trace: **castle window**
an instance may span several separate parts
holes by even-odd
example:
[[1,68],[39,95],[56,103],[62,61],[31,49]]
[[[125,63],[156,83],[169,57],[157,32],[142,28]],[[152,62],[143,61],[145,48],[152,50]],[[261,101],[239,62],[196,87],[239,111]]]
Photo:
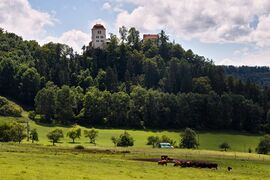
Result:
[[99,38],[99,36],[96,36],[96,38]]
[[99,40],[96,40],[96,42],[99,42]]
[[101,40],[101,42],[104,42],[104,40]]
[[101,31],[98,31],[98,34],[101,34]]
[[104,38],[104,36],[100,36],[100,38]]

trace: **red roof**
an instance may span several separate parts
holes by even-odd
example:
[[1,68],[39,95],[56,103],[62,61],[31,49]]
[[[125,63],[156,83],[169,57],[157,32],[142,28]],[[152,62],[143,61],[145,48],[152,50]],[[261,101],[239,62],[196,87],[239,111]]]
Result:
[[105,29],[105,27],[101,24],[95,24],[92,29]]
[[152,40],[156,40],[159,39],[159,35],[157,34],[144,34],[143,37],[144,40],[148,40],[148,39]]

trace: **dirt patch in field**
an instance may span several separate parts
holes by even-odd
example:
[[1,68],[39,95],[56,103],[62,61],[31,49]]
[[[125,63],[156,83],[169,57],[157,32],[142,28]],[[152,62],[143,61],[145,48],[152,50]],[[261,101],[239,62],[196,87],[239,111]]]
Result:
[[[212,162],[207,161],[197,160],[188,160],[178,159],[174,159],[169,161],[167,162],[169,163],[179,162],[182,163],[190,162],[197,163],[203,163],[207,164]],[[152,162],[157,162],[161,160],[160,158],[134,158],[130,160],[133,160],[137,161]]]

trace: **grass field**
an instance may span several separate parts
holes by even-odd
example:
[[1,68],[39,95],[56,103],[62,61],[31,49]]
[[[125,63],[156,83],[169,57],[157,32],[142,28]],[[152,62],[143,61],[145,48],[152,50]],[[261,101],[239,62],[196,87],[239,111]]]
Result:
[[[269,179],[270,171],[270,158],[267,156],[243,153],[236,153],[236,160],[233,153],[223,153],[222,158],[220,152],[200,150],[186,150],[176,149],[170,150],[131,148],[114,148],[114,151],[128,150],[132,153],[125,154],[121,153],[110,154],[110,153],[99,152],[102,148],[95,149],[89,147],[89,151],[80,151],[70,148],[66,148],[38,145],[25,144],[17,145],[19,144],[0,143],[0,179],[42,179],[46,180],[51,179],[121,179],[241,179],[245,180],[264,179]],[[162,154],[167,154],[174,158],[189,159],[195,159],[211,161],[219,164],[218,170],[173,167],[171,163],[167,167],[159,166],[153,162],[144,162],[132,160],[134,158],[157,158]],[[233,167],[233,170],[229,172],[225,169],[229,166]]]
[[[54,148],[45,136],[48,132],[55,128],[61,128],[66,133],[69,127],[58,127],[42,126],[30,120],[30,127],[38,130],[40,141],[36,144],[25,141],[21,144],[11,143],[0,143],[0,179],[45,179],[113,179],[197,179],[270,179],[270,156],[251,153],[246,153],[249,148],[255,149],[258,143],[260,136],[247,134],[218,132],[199,132],[198,136],[201,147],[197,150],[173,149],[154,149],[146,144],[147,137],[151,135],[166,135],[179,142],[179,132],[171,131],[156,131],[126,130],[135,138],[135,147],[123,148],[114,147],[110,139],[113,136],[117,136],[125,130],[119,129],[98,129],[99,133],[97,140],[97,146],[90,145],[87,138],[83,137],[74,144],[66,137]],[[153,162],[146,162],[131,160],[135,158],[159,158],[163,153],[171,157],[180,159],[201,160],[216,162],[219,166],[218,170],[173,167],[171,163],[166,167],[159,166]],[[218,151],[218,145],[224,141],[228,142],[232,147],[229,152]],[[0,123],[26,120],[26,113],[23,118],[0,117]],[[80,144],[87,148],[84,150],[75,150],[73,147]],[[225,169],[229,166],[233,167],[233,171],[229,172]],[[128,151],[131,153],[120,153],[123,151]]]
[[[251,148],[254,152],[261,136],[259,135],[244,134],[232,132],[198,132],[198,137],[200,145],[199,148],[200,149],[219,150],[218,146],[223,142],[228,142],[231,147],[230,151],[248,152],[248,149]],[[180,139],[180,135],[179,137],[180,132],[172,131],[156,131],[130,130],[126,130],[135,138],[135,143],[134,147],[143,148],[152,148],[146,145],[147,137],[152,135],[159,136],[166,135],[173,139],[176,141],[178,146]],[[112,147],[113,145],[111,141],[111,136],[117,136],[121,134],[125,130],[119,129],[97,129],[99,132],[97,140],[97,146],[102,147]],[[38,129],[39,137],[40,141],[37,143],[47,145],[52,144],[48,140],[46,136],[48,132],[55,128],[59,128],[63,129],[65,135],[69,127],[61,127],[57,126],[55,127],[47,126],[43,126],[39,125],[32,121],[30,121],[30,127]],[[83,136],[74,144],[70,143],[71,140],[65,136],[62,140],[57,146],[73,146],[79,144],[86,146],[93,146],[88,143],[88,139]],[[25,117],[22,118],[0,117],[0,123],[6,122],[10,122],[16,120],[25,120]],[[86,128],[80,127],[84,130]]]

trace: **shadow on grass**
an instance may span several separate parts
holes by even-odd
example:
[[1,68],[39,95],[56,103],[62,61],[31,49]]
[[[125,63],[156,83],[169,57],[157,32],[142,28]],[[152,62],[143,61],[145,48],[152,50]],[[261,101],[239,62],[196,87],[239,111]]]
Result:
[[83,144],[80,142],[69,142],[67,143],[76,145]]

